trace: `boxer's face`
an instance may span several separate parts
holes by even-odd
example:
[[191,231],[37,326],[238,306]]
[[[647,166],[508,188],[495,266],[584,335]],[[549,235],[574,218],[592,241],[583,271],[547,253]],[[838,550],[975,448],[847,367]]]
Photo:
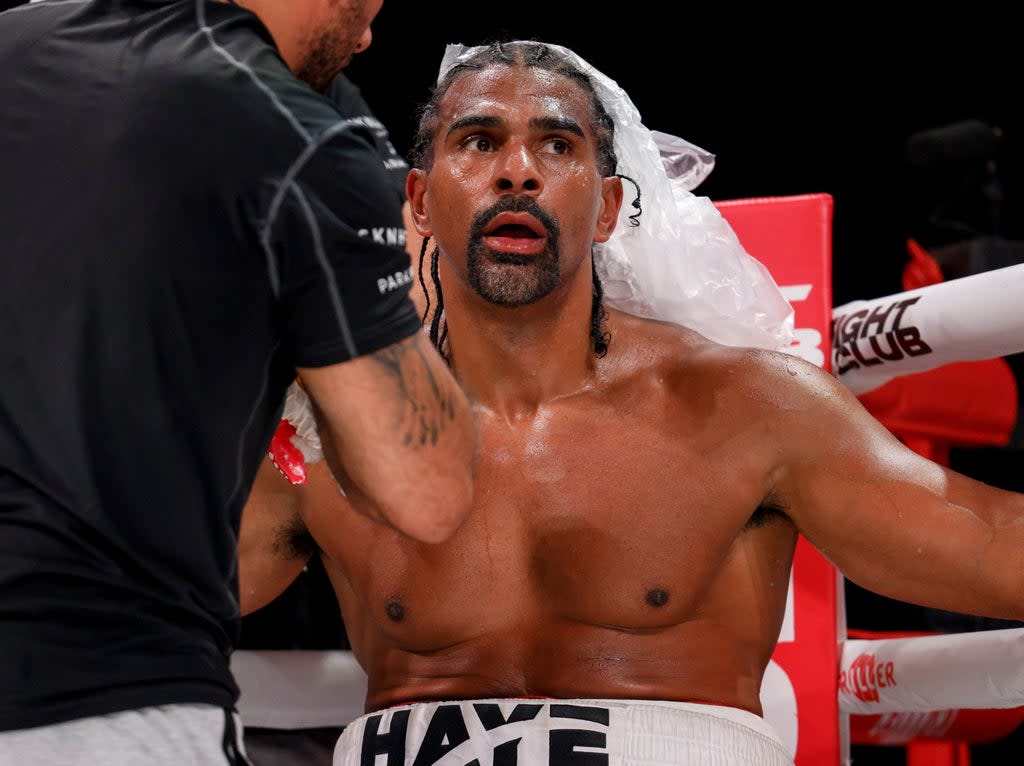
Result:
[[589,95],[578,84],[563,75],[537,68],[496,66],[462,75],[440,100],[430,171],[412,171],[408,187],[418,230],[433,237],[454,270],[473,290],[492,303],[511,307],[533,303],[550,294],[565,274],[575,271],[589,254],[592,242],[606,240],[614,227],[621,198],[621,184],[617,178],[603,178],[598,169],[596,138],[590,129],[593,119]]
[[353,55],[369,47],[372,37],[370,26],[383,4],[383,0],[322,0],[317,20],[311,25],[303,46],[305,53],[296,70],[296,75],[319,91],[323,91],[346,65],[350,62]]

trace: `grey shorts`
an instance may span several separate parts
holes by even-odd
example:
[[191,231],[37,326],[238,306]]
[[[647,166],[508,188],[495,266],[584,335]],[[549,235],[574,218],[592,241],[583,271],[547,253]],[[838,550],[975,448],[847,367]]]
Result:
[[0,732],[0,766],[160,766],[250,766],[242,744],[242,727],[237,714],[212,705],[176,704],[124,711],[107,715],[84,718],[53,725],[20,730]]

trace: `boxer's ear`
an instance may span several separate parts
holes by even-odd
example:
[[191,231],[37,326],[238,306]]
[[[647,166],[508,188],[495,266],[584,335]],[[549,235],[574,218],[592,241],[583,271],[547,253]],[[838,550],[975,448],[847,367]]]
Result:
[[417,232],[424,237],[432,237],[433,233],[426,207],[426,175],[423,170],[415,168],[409,171],[406,182],[406,196],[409,201],[412,220]]
[[608,240],[616,226],[623,199],[623,186],[620,178],[615,175],[602,179],[601,207],[599,211],[595,232],[593,238],[593,242],[604,242]]

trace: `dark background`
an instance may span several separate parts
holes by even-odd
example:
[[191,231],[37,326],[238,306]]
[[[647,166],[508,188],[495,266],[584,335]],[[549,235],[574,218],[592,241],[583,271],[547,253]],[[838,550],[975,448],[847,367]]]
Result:
[[[972,2],[916,15],[850,4],[798,11],[676,2],[622,2],[601,9],[592,3],[521,0],[500,5],[460,1],[424,3],[387,0],[373,26],[374,40],[369,50],[356,56],[348,71],[391,133],[400,152],[406,153],[412,133],[415,107],[425,99],[447,42],[475,44],[500,35],[566,44],[630,93],[648,127],[683,137],[716,154],[716,169],[696,193],[716,199],[828,191],[835,197],[834,304],[898,292],[907,234],[924,237],[928,214],[958,186],[973,187],[974,200],[962,203],[977,208],[981,185],[971,178],[985,172],[984,161],[930,171],[909,167],[903,156],[908,137],[916,132],[974,118],[1003,130],[996,164],[1004,192],[1002,235],[1021,235],[1022,158],[1019,82],[1022,71],[1020,32],[1007,13]],[[972,226],[987,227],[986,212],[972,212]]]
[[[630,93],[648,127],[683,137],[717,155],[716,169],[696,192],[714,199],[824,192],[835,197],[833,305],[899,292],[908,234],[930,247],[950,241],[951,230],[928,223],[939,208],[974,232],[1024,240],[1024,123],[1021,113],[1022,34],[1009,4],[974,2],[915,8],[897,4],[821,4],[812,8],[632,0],[608,5],[552,0],[515,0],[505,3],[386,0],[373,26],[374,40],[369,50],[356,56],[348,71],[405,155],[411,142],[416,107],[427,97],[446,43],[477,44],[496,37],[531,38],[569,46]],[[996,150],[978,152],[978,141],[949,142],[946,148],[964,162],[933,162],[929,169],[905,161],[906,142],[915,133],[977,119],[1003,134]],[[1001,191],[997,204],[984,197],[982,184],[994,174]],[[0,0],[0,9],[22,4],[17,0]]]

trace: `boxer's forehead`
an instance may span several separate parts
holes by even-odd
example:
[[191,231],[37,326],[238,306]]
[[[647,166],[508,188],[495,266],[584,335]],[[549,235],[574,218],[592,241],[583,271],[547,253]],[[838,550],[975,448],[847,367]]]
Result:
[[481,70],[468,71],[455,80],[440,102],[438,112],[440,126],[444,131],[453,124],[472,119],[498,120],[506,123],[535,120],[567,119],[577,123],[586,131],[593,121],[591,97],[575,80],[560,73],[536,67],[495,65]]

